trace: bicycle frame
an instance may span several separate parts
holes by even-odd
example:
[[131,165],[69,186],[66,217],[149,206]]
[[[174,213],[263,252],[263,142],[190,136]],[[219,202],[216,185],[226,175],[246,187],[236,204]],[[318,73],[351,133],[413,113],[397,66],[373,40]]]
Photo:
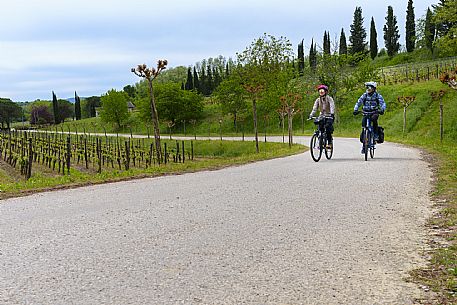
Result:
[[363,112],[363,115],[366,119],[366,123],[363,128],[364,144],[363,142],[364,147],[365,161],[367,161],[368,157],[368,152],[370,153],[370,157],[373,158],[374,156],[375,145],[374,138],[374,134],[373,123],[371,117],[372,115],[376,113],[377,112]]

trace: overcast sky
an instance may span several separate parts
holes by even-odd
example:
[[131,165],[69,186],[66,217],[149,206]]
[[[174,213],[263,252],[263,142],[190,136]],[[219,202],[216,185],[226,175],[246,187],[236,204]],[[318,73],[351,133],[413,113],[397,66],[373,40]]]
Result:
[[[297,53],[297,45],[303,38],[307,55],[312,37],[321,45],[324,31],[330,32],[332,42],[338,39],[342,27],[348,37],[356,5],[362,7],[365,27],[369,38],[370,20],[374,17],[378,34],[378,45],[383,46],[383,29],[388,4],[393,7],[400,30],[400,43],[404,46],[404,34],[407,0],[376,1],[370,0],[356,1],[334,0],[313,1],[293,0],[232,0],[226,1],[192,0],[5,0],[1,0],[0,14],[3,25],[0,29],[0,97],[7,97],[15,101],[32,101],[36,99],[51,99],[54,90],[59,98],[73,97],[76,90],[80,96],[102,95],[112,88],[120,90],[126,85],[135,83],[139,79],[129,70],[139,64],[155,65],[158,59],[168,59],[169,67],[192,66],[203,59],[220,56],[236,59],[236,52],[242,52],[251,42],[265,33],[288,38]],[[423,0],[413,0],[416,18],[423,17],[427,8],[439,1]]]

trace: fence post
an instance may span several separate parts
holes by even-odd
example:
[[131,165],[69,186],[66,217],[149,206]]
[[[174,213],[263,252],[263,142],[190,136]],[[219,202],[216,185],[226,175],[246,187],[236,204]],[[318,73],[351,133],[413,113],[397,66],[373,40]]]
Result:
[[68,135],[67,140],[67,153],[66,160],[67,170],[67,174],[70,174],[70,169],[71,163],[70,165],[71,152],[71,148],[70,135]]
[[26,179],[28,180],[31,176],[32,165],[33,157],[33,151],[32,140],[30,137],[28,140],[28,161],[26,175]]

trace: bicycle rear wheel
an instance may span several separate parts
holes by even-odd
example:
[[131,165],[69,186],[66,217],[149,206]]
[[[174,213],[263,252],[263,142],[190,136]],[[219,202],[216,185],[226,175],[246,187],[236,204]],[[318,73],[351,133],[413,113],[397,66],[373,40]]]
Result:
[[369,138],[370,134],[367,128],[366,130],[365,128],[364,133],[364,140],[363,144],[364,156],[366,162],[368,159],[369,142]]
[[318,162],[320,159],[322,155],[322,148],[320,138],[317,134],[313,134],[313,135],[310,142],[310,151],[312,158],[315,162]]
[[328,160],[330,160],[332,158],[333,152],[333,145],[332,145],[329,147],[327,147],[327,138],[324,142],[325,155]]

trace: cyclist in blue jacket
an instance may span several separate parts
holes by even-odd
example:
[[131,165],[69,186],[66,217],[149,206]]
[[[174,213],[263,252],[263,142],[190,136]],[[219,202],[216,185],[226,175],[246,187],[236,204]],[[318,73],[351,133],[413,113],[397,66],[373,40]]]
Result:
[[[366,88],[366,92],[360,97],[354,107],[354,115],[358,114],[358,110],[361,105],[364,112],[373,112],[371,119],[373,123],[373,128],[375,135],[375,140],[379,140],[378,129],[378,119],[379,115],[383,115],[386,109],[386,104],[381,94],[376,91],[377,87],[377,83],[373,81],[365,83]],[[366,124],[367,116],[363,116],[362,123],[363,128]]]

